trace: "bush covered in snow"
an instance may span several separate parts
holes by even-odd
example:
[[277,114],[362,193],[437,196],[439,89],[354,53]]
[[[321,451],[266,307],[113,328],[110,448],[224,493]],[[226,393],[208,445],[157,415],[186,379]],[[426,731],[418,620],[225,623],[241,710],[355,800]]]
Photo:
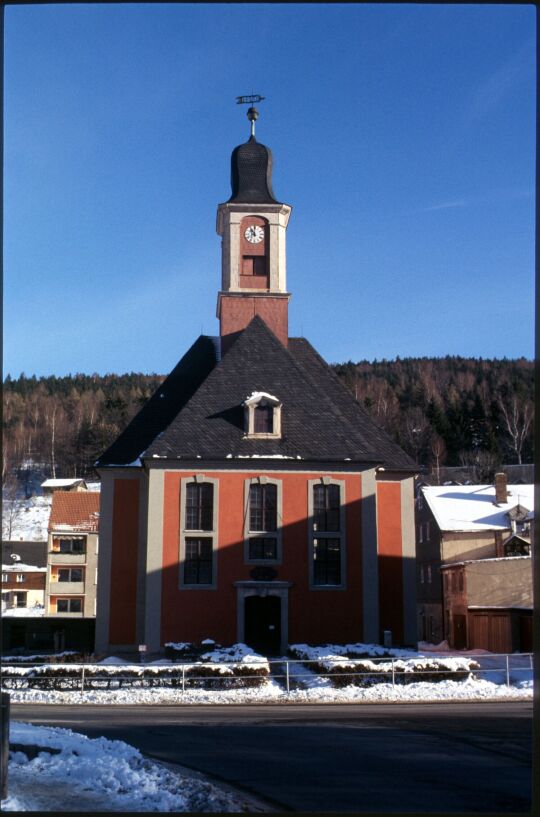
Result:
[[222,689],[259,686],[269,677],[269,666],[267,660],[241,643],[228,648],[219,648],[202,654],[199,661],[179,664],[175,663],[136,664],[120,663],[109,663],[110,658],[101,664],[72,665],[60,664],[55,665],[21,666],[5,664],[2,673],[2,687],[8,689],[73,690],[92,689],[149,688],[153,687],[185,689]]
[[[369,686],[376,683],[386,683],[405,684],[423,682],[433,683],[450,680],[455,681],[465,680],[471,677],[473,670],[480,670],[480,665],[470,658],[456,657],[441,658],[437,657],[407,657],[413,655],[412,651],[384,649],[374,645],[345,645],[335,650],[336,644],[325,647],[310,647],[306,645],[292,645],[289,650],[294,656],[304,660],[311,670],[329,678],[334,687],[343,687],[353,684],[359,686]],[[358,647],[366,649],[367,654],[375,659],[361,659],[350,657]],[[404,658],[395,657],[396,653],[407,656]]]

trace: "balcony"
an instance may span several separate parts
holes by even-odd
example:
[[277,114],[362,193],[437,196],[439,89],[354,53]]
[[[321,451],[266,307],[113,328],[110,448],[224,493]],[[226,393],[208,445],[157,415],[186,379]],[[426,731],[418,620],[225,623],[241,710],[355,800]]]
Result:
[[84,565],[86,562],[86,553],[61,553],[57,551],[49,551],[49,561],[51,565]]
[[84,582],[51,581],[49,585],[49,595],[61,596],[64,595],[84,595],[85,591],[85,587]]

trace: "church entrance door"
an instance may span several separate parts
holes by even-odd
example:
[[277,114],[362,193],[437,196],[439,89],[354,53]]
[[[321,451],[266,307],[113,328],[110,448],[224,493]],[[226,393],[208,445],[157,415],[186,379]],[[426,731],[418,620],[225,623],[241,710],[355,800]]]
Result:
[[269,595],[265,596],[250,596],[245,599],[245,640],[246,644],[262,654],[279,654],[281,637],[281,600],[279,596]]

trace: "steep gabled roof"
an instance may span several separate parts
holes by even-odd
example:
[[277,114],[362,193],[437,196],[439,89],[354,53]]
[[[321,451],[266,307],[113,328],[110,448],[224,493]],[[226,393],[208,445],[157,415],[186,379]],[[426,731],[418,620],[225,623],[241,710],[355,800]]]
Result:
[[95,492],[68,492],[56,491],[53,495],[49,525],[49,531],[70,529],[74,531],[88,531],[93,532],[98,530],[99,522],[100,493]]
[[212,338],[205,336],[200,336],[161,385],[115,441],[102,455],[96,463],[98,467],[104,465],[126,465],[133,464],[151,443],[164,431],[185,405],[216,364],[216,348]]
[[[292,339],[287,350],[259,317],[255,317],[166,428],[140,454],[146,458],[221,459],[260,457],[268,456],[317,461],[357,461],[380,463],[388,467],[414,469],[414,462],[377,427],[347,391],[327,365],[304,339]],[[246,438],[244,432],[243,401],[254,391],[270,392],[282,401],[282,439]]]

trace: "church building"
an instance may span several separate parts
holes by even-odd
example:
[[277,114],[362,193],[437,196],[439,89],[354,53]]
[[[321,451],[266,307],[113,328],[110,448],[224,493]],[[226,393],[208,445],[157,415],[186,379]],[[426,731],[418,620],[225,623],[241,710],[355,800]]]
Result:
[[221,287],[217,296],[218,337],[200,336],[141,410],[95,465],[102,479],[96,641],[97,652],[132,652],[144,644],[149,654],[161,654],[168,642],[199,642],[207,637],[225,646],[240,641],[268,654],[283,653],[290,643],[382,642],[384,631],[390,631],[394,645],[416,643],[414,462],[376,425],[305,338],[289,337],[286,238],[291,206],[278,200],[272,189],[272,152],[254,137],[255,110],[250,107],[251,137],[233,151],[231,161],[231,197],[217,208],[217,230],[222,242]]

